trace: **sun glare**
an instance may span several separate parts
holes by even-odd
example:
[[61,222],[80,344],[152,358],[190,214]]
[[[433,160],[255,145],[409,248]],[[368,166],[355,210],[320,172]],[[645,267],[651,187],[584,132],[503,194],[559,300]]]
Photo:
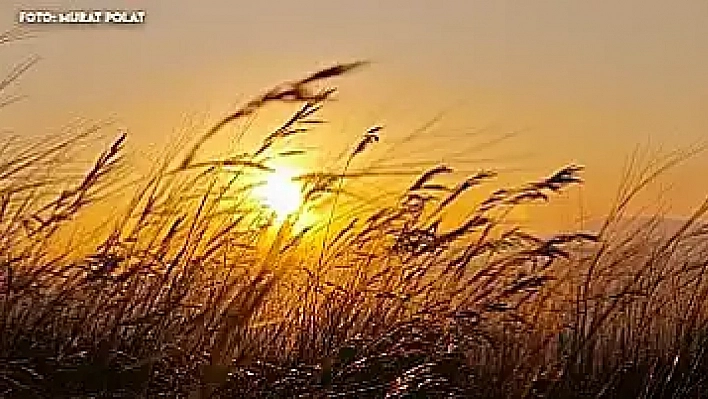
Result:
[[265,206],[274,212],[276,216],[279,220],[283,220],[288,216],[296,212],[302,203],[302,194],[300,185],[293,181],[292,179],[296,174],[291,170],[283,168],[277,168],[274,172],[270,173],[263,184],[254,189],[254,194],[259,201]]

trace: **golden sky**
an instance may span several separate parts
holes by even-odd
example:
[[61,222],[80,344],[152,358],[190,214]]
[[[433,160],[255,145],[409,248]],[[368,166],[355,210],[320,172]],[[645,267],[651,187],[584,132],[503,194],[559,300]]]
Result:
[[[29,55],[39,55],[43,60],[11,89],[29,98],[1,112],[2,129],[19,135],[50,134],[78,117],[96,120],[115,117],[145,154],[156,150],[191,118],[215,118],[262,89],[337,61],[371,60],[371,66],[341,81],[340,99],[325,116],[333,123],[312,140],[329,148],[346,144],[372,124],[386,124],[382,139],[390,144],[444,110],[443,124],[418,140],[417,145],[398,151],[396,159],[405,160],[409,151],[441,162],[470,161],[465,167],[508,168],[512,181],[542,175],[572,161],[587,166],[586,187],[560,201],[562,211],[540,216],[567,223],[582,201],[584,210],[598,215],[613,198],[623,163],[637,144],[669,150],[708,139],[708,3],[704,1],[561,1],[385,0],[213,1],[175,0],[47,1],[1,0],[0,29],[11,28],[19,9],[143,9],[148,13],[144,26],[43,27],[34,39],[1,49],[0,70],[6,70]],[[676,214],[684,214],[708,192],[708,186],[694,181],[708,169],[708,156],[701,155],[670,176],[672,191],[664,196]],[[462,151],[511,131],[520,134],[491,149]],[[490,158],[488,165],[471,161]]]

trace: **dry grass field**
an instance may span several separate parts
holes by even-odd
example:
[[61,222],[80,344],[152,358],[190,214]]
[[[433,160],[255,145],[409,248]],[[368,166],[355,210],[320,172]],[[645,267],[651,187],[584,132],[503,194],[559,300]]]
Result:
[[[384,207],[340,210],[351,194],[346,183],[361,178],[349,165],[385,137],[385,128],[372,126],[342,159],[338,171],[309,171],[293,176],[270,166],[274,160],[307,155],[288,141],[326,123],[317,114],[335,92],[326,83],[364,64],[337,64],[267,90],[183,145],[170,149],[149,175],[131,181],[123,152],[128,136],[120,133],[82,174],[68,172],[73,154],[111,127],[96,126],[44,140],[19,142],[3,137],[0,149],[0,397],[105,398],[338,398],[699,398],[708,396],[707,311],[708,226],[702,222],[708,202],[676,229],[663,231],[661,216],[632,220],[628,204],[659,175],[692,155],[693,151],[677,152],[662,160],[630,168],[613,209],[598,229],[538,237],[504,221],[514,209],[552,200],[559,193],[581,183],[582,167],[565,165],[538,179],[498,190],[478,201],[459,202],[464,195],[496,178],[495,171],[481,169],[453,185],[440,182],[456,165],[436,165],[406,177],[408,186]],[[262,143],[248,152],[213,160],[201,155],[201,147],[229,125],[275,103],[289,103],[298,110],[274,132],[257,132]],[[109,231],[92,250],[79,256],[71,244],[58,245],[80,215],[104,203],[121,204],[100,223]],[[467,211],[454,227],[440,227],[445,210],[456,203]],[[302,216],[319,208],[322,217],[314,224],[302,223]],[[4,89],[29,66],[22,64],[0,87]]]

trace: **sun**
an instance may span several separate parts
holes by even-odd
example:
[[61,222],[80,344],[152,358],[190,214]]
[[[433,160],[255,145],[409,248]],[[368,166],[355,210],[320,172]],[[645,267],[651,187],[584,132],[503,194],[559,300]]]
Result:
[[265,180],[262,184],[255,188],[253,194],[263,205],[273,211],[278,220],[283,220],[297,211],[301,207],[303,200],[302,190],[300,185],[292,179],[296,175],[295,171],[288,168],[276,168],[273,172],[269,173]]

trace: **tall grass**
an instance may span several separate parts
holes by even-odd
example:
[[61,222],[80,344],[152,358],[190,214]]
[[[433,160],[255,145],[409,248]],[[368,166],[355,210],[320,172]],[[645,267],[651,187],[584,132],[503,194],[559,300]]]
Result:
[[[607,223],[597,232],[578,232],[538,238],[506,222],[513,209],[546,200],[580,181],[581,166],[568,165],[538,180],[499,190],[474,203],[463,195],[497,177],[495,172],[482,169],[450,187],[439,178],[454,171],[454,165],[433,165],[410,178],[409,186],[387,205],[373,211],[341,212],[337,198],[348,195],[345,182],[362,177],[349,169],[350,162],[374,145],[386,130],[376,126],[363,134],[338,171],[311,171],[298,176],[308,207],[320,209],[322,222],[297,230],[298,213],[281,222],[253,200],[252,189],[272,171],[272,161],[304,154],[288,141],[323,123],[318,114],[335,90],[316,86],[364,65],[339,64],[269,90],[219,121],[182,150],[167,154],[148,176],[131,186],[132,196],[119,217],[104,221],[110,230],[90,254],[77,259],[51,245],[81,212],[101,201],[123,203],[113,189],[120,184],[126,134],[119,135],[82,176],[74,179],[57,169],[76,144],[91,139],[100,126],[58,141],[17,147],[7,141],[0,165],[0,358],[0,390],[5,397],[647,397],[699,397],[705,395],[706,257],[708,226],[699,223],[708,206],[703,203],[681,229],[662,236],[659,216],[634,227],[622,227],[631,199],[663,171],[691,154],[682,153],[630,176]],[[199,149],[231,123],[275,102],[295,102],[299,110],[249,153],[203,160]],[[463,199],[467,215],[455,227],[441,228],[445,210]]]

